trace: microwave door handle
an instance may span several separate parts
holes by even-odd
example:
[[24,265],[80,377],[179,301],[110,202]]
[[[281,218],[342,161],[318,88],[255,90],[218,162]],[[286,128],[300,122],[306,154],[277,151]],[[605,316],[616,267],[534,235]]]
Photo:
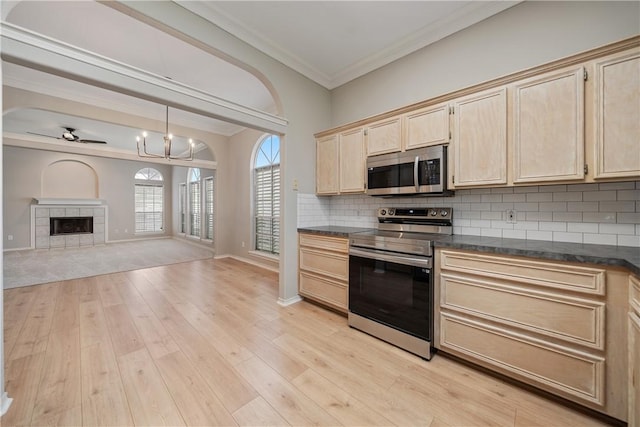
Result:
[[419,156],[416,156],[414,162],[414,178],[415,192],[418,193],[419,191]]

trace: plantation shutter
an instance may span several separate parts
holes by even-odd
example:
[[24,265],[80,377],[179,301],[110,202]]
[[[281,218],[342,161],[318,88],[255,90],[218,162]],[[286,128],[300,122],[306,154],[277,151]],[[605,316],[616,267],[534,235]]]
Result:
[[212,240],[214,239],[214,177],[210,177],[205,179],[204,184],[205,182],[205,238]]
[[272,165],[255,169],[255,180],[254,184],[255,194],[255,223],[256,249],[262,251],[279,254],[279,231],[280,224],[279,220],[280,204],[280,169],[279,165]]
[[152,232],[158,232],[163,230],[163,185],[135,184],[135,233]]

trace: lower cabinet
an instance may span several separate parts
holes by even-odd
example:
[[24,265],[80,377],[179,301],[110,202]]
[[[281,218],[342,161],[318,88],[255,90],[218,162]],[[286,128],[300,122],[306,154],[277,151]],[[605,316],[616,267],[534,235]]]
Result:
[[640,279],[634,276],[630,276],[629,283],[629,317],[628,321],[629,337],[629,342],[628,346],[629,350],[629,414],[628,427],[640,427]]
[[627,383],[627,339],[626,328],[628,272],[570,263],[544,261],[523,257],[505,256],[469,251],[439,249],[436,253],[436,327],[435,346],[441,350],[622,420],[627,420],[627,388],[619,386]]
[[344,238],[312,234],[299,233],[299,294],[305,297],[345,313],[348,311],[348,239]]

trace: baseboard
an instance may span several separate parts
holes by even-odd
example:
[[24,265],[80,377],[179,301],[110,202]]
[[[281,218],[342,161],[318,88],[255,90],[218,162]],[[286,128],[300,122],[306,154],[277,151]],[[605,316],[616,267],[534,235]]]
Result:
[[11,397],[10,399],[5,391],[0,399],[0,416],[4,415],[8,410],[13,400]]
[[213,259],[220,259],[229,258],[234,259],[238,261],[253,265],[270,271],[275,273],[279,273],[279,269],[269,266],[260,263],[248,258],[242,257],[236,255],[226,254],[221,255],[216,255]]
[[4,254],[5,253],[9,252],[22,251],[28,250],[32,250],[35,248],[28,247],[25,247],[21,248],[17,248],[7,249],[3,249]]
[[285,307],[299,302],[303,300],[299,295],[294,296],[287,299],[278,298],[278,299],[277,303],[281,306]]

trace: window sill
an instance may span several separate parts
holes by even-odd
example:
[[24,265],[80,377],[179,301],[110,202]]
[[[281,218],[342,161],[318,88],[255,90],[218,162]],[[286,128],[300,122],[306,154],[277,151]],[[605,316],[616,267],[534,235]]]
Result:
[[275,255],[265,252],[253,250],[251,250],[247,252],[250,255],[263,258],[274,262],[279,262],[279,256]]

